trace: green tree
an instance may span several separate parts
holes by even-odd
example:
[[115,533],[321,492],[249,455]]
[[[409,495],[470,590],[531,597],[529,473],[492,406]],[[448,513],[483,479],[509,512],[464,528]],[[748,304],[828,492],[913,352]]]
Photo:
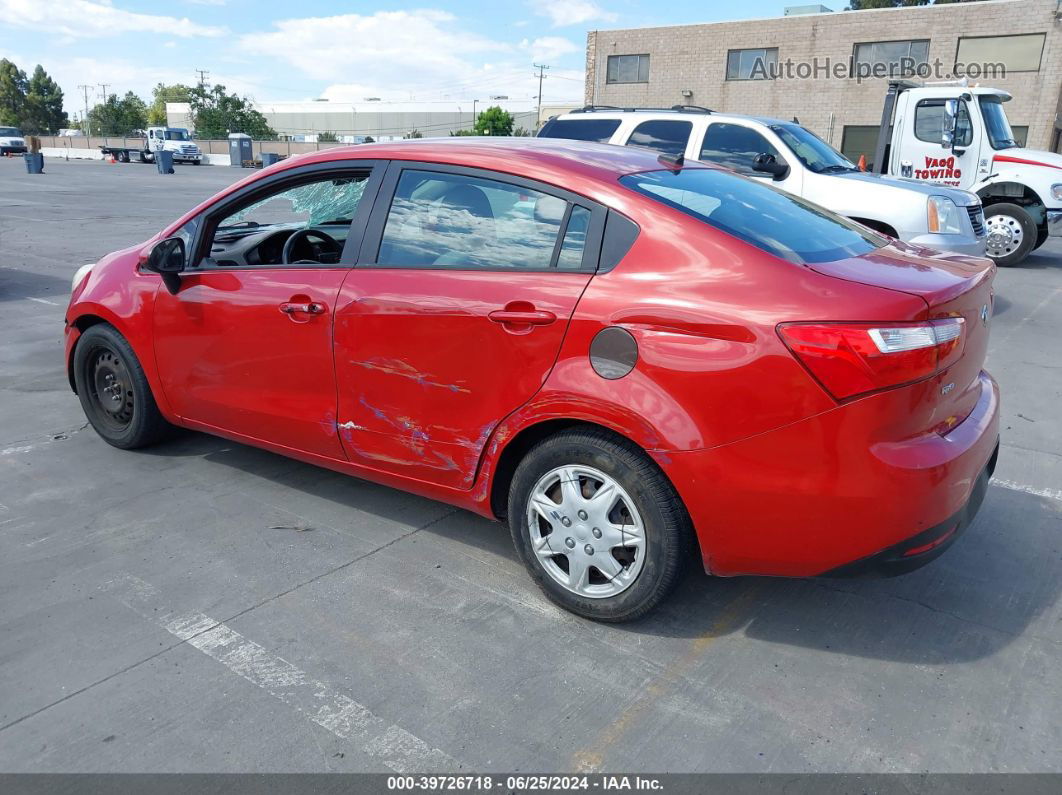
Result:
[[98,104],[89,111],[88,123],[90,135],[109,136],[130,136],[138,134],[147,126],[147,107],[144,101],[132,91],[120,98],[116,95],[109,96],[106,102]]
[[458,130],[449,132],[451,137],[464,136],[474,136],[480,134],[473,130],[469,130],[462,129]]
[[26,74],[8,59],[4,58],[0,62],[0,124],[10,126],[19,126],[22,122],[25,110],[26,96],[28,85]]
[[514,117],[499,106],[492,106],[481,112],[475,122],[474,129],[474,135],[509,136],[513,133]]
[[324,131],[317,134],[317,143],[334,143],[339,141],[337,134],[331,131]]
[[517,137],[531,137],[532,133],[524,127],[518,127],[512,132],[512,136]]
[[408,133],[403,136],[404,139],[419,139],[424,137],[420,131],[413,127]]
[[276,140],[277,133],[269,126],[264,115],[252,107],[248,99],[235,94],[227,94],[224,86],[219,84],[209,88],[198,86],[190,90],[189,99],[195,128],[200,138],[209,139],[226,138],[229,133],[245,133],[257,140]]
[[63,108],[63,92],[41,65],[37,65],[28,82],[21,127],[25,134],[51,134],[68,125],[68,117]]
[[159,82],[153,90],[153,101],[148,110],[148,121],[150,126],[167,126],[168,121],[165,107],[167,103],[190,103],[191,88],[182,84],[166,85]]

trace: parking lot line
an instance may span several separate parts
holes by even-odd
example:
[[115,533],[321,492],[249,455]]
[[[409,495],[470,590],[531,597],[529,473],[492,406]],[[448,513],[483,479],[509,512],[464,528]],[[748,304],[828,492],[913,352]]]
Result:
[[1009,480],[993,478],[990,484],[1003,488],[1053,500],[1062,502],[1062,489],[1044,488],[1039,488],[1029,485],[1019,483]]
[[131,610],[162,627],[180,640],[197,649],[340,738],[356,742],[361,752],[377,759],[393,771],[400,773],[457,771],[465,767],[453,758],[397,725],[390,724],[344,692],[313,678],[306,672],[237,632],[225,624],[198,612],[180,612],[173,610],[151,584],[130,574],[124,574],[105,584],[104,590]]

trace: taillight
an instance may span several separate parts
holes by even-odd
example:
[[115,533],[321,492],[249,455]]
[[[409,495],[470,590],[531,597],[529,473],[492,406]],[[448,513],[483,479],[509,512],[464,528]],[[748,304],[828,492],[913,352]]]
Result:
[[948,367],[961,357],[963,345],[964,319],[948,318],[943,320],[915,323],[802,323],[780,324],[779,332],[784,342],[828,392],[839,400],[870,392],[903,385],[924,379]]

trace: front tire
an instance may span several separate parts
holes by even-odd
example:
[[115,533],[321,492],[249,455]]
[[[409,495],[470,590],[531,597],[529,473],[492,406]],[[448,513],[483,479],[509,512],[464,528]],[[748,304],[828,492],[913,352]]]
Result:
[[677,493],[655,463],[630,442],[607,432],[589,429],[568,431],[546,439],[531,449],[517,467],[509,492],[508,509],[510,528],[518,554],[531,576],[550,600],[577,615],[609,623],[637,619],[653,609],[676,584],[692,547],[689,519]]
[[87,418],[100,437],[110,445],[123,449],[135,449],[153,444],[164,438],[172,427],[160,413],[143,370],[128,341],[114,328],[104,323],[91,327],[82,334],[75,347],[73,367],[78,396]]
[[987,235],[986,254],[995,261],[998,266],[1005,267],[1016,265],[1026,258],[1036,245],[1037,239],[1037,228],[1028,212],[1020,206],[1009,203],[997,203],[985,208],[985,223]]

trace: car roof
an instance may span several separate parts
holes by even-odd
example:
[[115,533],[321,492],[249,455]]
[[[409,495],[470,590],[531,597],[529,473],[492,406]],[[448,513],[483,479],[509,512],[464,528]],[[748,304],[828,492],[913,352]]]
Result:
[[704,109],[687,110],[674,108],[670,109],[664,108],[657,109],[647,108],[609,108],[598,106],[574,110],[557,116],[550,120],[575,120],[599,118],[612,119],[621,119],[633,116],[664,119],[689,118],[708,118],[712,120],[740,120],[753,121],[768,125],[799,123],[770,117],[739,114],[720,113]]

